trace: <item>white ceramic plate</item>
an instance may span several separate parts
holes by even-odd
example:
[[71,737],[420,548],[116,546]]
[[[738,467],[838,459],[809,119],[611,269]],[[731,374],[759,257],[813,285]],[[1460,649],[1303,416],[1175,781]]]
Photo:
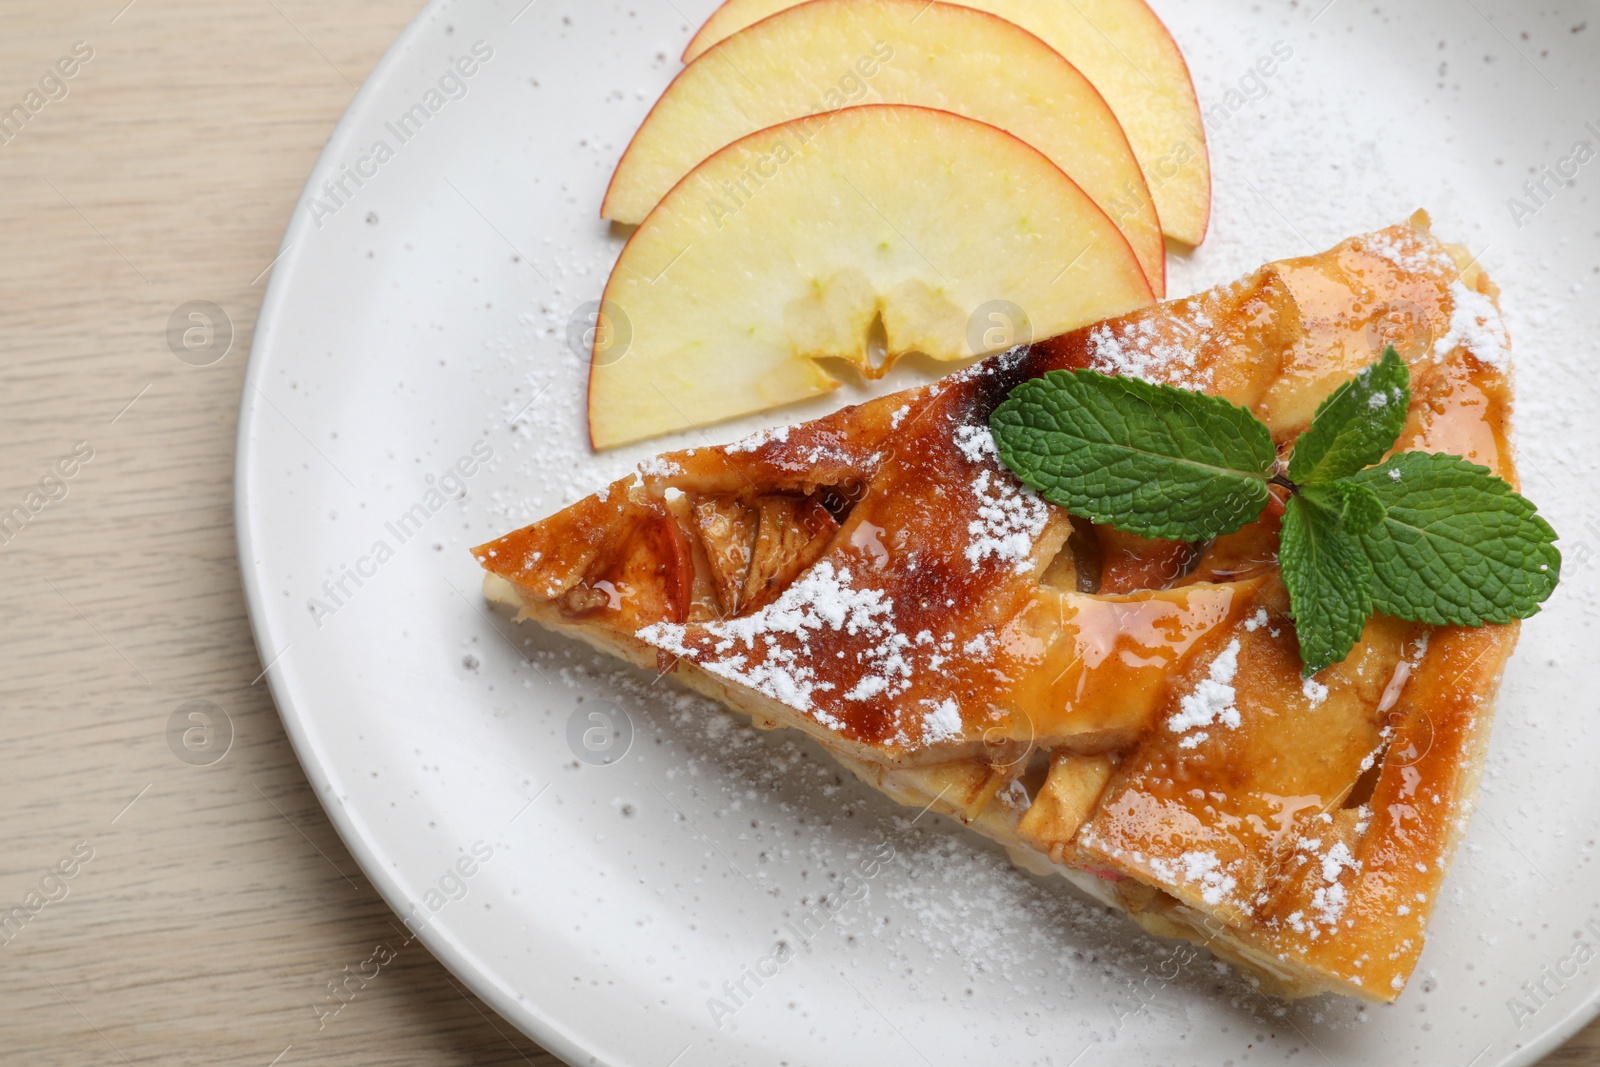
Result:
[[[486,610],[467,547],[551,513],[677,440],[597,457],[583,443],[584,366],[566,344],[569,316],[598,295],[621,242],[595,215],[610,170],[711,0],[462,0],[425,9],[360,92],[311,177],[263,307],[244,393],[238,453],[238,529],[252,617],[275,697],[307,774],[367,876],[453,971],[531,1036],[572,1062],[652,1067],[710,1064],[1438,1064],[1531,1064],[1593,1014],[1600,992],[1595,856],[1600,788],[1592,680],[1597,612],[1596,383],[1597,162],[1536,201],[1519,186],[1582,139],[1600,146],[1599,31],[1576,2],[1537,12],[1505,0],[1368,3],[1158,3],[1185,50],[1209,119],[1217,188],[1212,235],[1200,253],[1172,264],[1177,296],[1431,208],[1439,234],[1472,246],[1504,288],[1519,352],[1519,430],[1527,488],[1566,537],[1566,580],[1547,611],[1529,624],[1506,680],[1480,808],[1451,875],[1414,982],[1393,1008],[1320,1000],[1283,1009],[1210,961],[1148,938],[1054,882],[1017,874],[995,850],[932,816],[918,820],[835,772],[811,745],[739,727],[707,705]],[[617,727],[609,765],[582,761],[594,710]],[[855,398],[848,392],[769,422],[805,417]],[[1269,78],[1251,72],[1277,46],[1280,61]],[[798,950],[780,967],[770,959],[780,940]],[[763,420],[715,430],[723,440]]]

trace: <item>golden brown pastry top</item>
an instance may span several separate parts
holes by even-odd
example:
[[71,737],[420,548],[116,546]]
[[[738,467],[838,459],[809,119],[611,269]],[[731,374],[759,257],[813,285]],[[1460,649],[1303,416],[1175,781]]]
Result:
[[842,738],[892,759],[953,759],[1005,741],[1102,749],[1123,745],[1149,723],[1172,670],[1206,644],[1205,636],[1248,615],[1275,566],[1276,515],[1210,546],[1162,544],[1086,529],[1100,555],[1098,577],[1080,581],[1081,551],[1062,551],[1075,527],[1065,513],[1035,496],[998,463],[986,420],[1015,384],[1053,369],[1091,367],[1201,389],[1252,409],[1287,449],[1329,392],[1394,342],[1413,367],[1414,400],[1402,447],[1455,452],[1512,476],[1504,426],[1509,396],[1498,352],[1436,351],[1432,341],[1448,335],[1465,292],[1493,311],[1493,304],[1463,283],[1444,245],[1405,225],[1351,241],[1324,255],[1274,264],[1239,282],[995,357],[937,383],[732,445],[672,453],[646,463],[642,472],[552,518],[480,549],[485,565],[537,596],[562,599],[579,612],[599,612],[660,650],[763,692]]

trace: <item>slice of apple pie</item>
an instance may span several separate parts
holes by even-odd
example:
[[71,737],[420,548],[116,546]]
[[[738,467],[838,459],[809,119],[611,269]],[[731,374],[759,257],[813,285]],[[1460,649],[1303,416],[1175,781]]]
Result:
[[1240,281],[994,357],[933,384],[729,445],[671,453],[552,517],[476,549],[490,598],[640,666],[665,672],[768,727],[798,728],[892,799],[949,814],[1005,845],[1025,868],[1059,873],[1156,934],[1199,941],[1289,998],[1327,991],[1392,1002],[1414,968],[1446,866],[1467,822],[1489,732],[1492,702],[1517,626],[1431,627],[1375,616],[1345,660],[1305,680],[1277,560],[1280,513],[1204,544],[1151,541],[1085,522],[1030,492],[998,461],[988,416],[1017,383],[1057,368],[1090,368],[1218,394],[1256,414],[1286,452],[1326,396],[1393,344],[1410,366],[1413,401],[1397,449],[1456,453],[1516,482],[1507,433],[1509,344],[1488,278],[1458,249],[1436,241],[1421,213],[1409,223],[1352,239],[1323,254],[1271,264]]

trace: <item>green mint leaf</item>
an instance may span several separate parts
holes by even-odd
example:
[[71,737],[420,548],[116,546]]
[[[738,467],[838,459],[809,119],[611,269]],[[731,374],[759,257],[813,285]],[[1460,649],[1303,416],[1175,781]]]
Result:
[[1410,401],[1409,369],[1392,346],[1388,346],[1379,361],[1367,367],[1329,396],[1319,407],[1309,428],[1298,438],[1289,463],[1288,477],[1300,486],[1343,479],[1380,461],[1394,444],[1404,425]]
[[1374,491],[1367,486],[1348,481],[1337,481],[1306,486],[1301,491],[1302,498],[1333,517],[1344,531],[1351,534],[1364,533],[1376,526],[1385,516],[1387,510]]
[[1359,538],[1374,573],[1373,590],[1375,608],[1387,614],[1432,625],[1503,623],[1535,614],[1559,581],[1561,557],[1553,543],[1558,536],[1531,503],[1486,469],[1456,456],[1415,452],[1396,455],[1380,466],[1360,472],[1350,480],[1371,489],[1387,509],[1383,520]]
[[1372,569],[1356,536],[1341,528],[1333,516],[1299,496],[1290,498],[1283,520],[1280,547],[1280,561],[1300,649],[1303,676],[1308,677],[1345,658],[1360,637],[1374,608]]
[[1137,379],[1107,376],[1097,372],[1057,370],[1017,386],[991,416],[990,426],[1002,460],[1024,483],[1069,512],[1145,537],[1194,542],[1234,531],[1258,517],[1268,501],[1268,480],[1276,458],[1269,430],[1249,412],[1222,399]]

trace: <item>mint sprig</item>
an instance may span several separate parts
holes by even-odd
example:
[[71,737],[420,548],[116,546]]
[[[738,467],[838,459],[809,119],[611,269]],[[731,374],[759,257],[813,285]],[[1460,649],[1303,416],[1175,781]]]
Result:
[[1236,530],[1256,518],[1269,499],[1268,481],[1277,458],[1268,428],[1247,411],[1219,398],[1091,371],[1057,371],[1019,385],[991,416],[991,428],[1003,461],[1041,495],[1075,513],[1147,538],[1189,540],[1194,529],[1212,530],[1205,537]]
[[[1348,655],[1375,609],[1372,588],[1373,569],[1358,538],[1341,525],[1339,518],[1296,495],[1287,501],[1280,538],[1280,564],[1291,603],[1304,671],[1307,676]],[[1315,605],[1315,610],[1303,610],[1308,605]]]
[[1352,535],[1364,533],[1381,523],[1386,515],[1386,506],[1373,489],[1349,479],[1301,486],[1295,498],[1332,517],[1338,526]]
[[1279,461],[1268,428],[1247,411],[1217,397],[1091,371],[1055,371],[1017,386],[990,418],[1001,459],[1027,485],[1072,513],[1146,537],[1195,542],[1230,533],[1259,517],[1275,485],[1287,493],[1279,557],[1307,678],[1346,657],[1375,612],[1432,625],[1503,623],[1535,614],[1559,581],[1561,559],[1554,531],[1529,502],[1487,469],[1452,455],[1409,452],[1385,458],[1403,430],[1411,400],[1408,368],[1392,347],[1323,402],[1285,464]]
[[1288,478],[1299,485],[1307,485],[1340,480],[1381,461],[1403,430],[1410,402],[1409,369],[1392,346],[1386,348],[1379,361],[1339,387],[1320,405],[1310,426],[1297,440],[1289,463]]
[[1386,508],[1383,521],[1359,536],[1364,552],[1373,565],[1375,606],[1384,613],[1433,625],[1503,623],[1534,614],[1558,583],[1562,556],[1554,544],[1556,533],[1530,502],[1485,468],[1455,456],[1414,452],[1396,455],[1382,465],[1356,474],[1350,481],[1370,488]]

